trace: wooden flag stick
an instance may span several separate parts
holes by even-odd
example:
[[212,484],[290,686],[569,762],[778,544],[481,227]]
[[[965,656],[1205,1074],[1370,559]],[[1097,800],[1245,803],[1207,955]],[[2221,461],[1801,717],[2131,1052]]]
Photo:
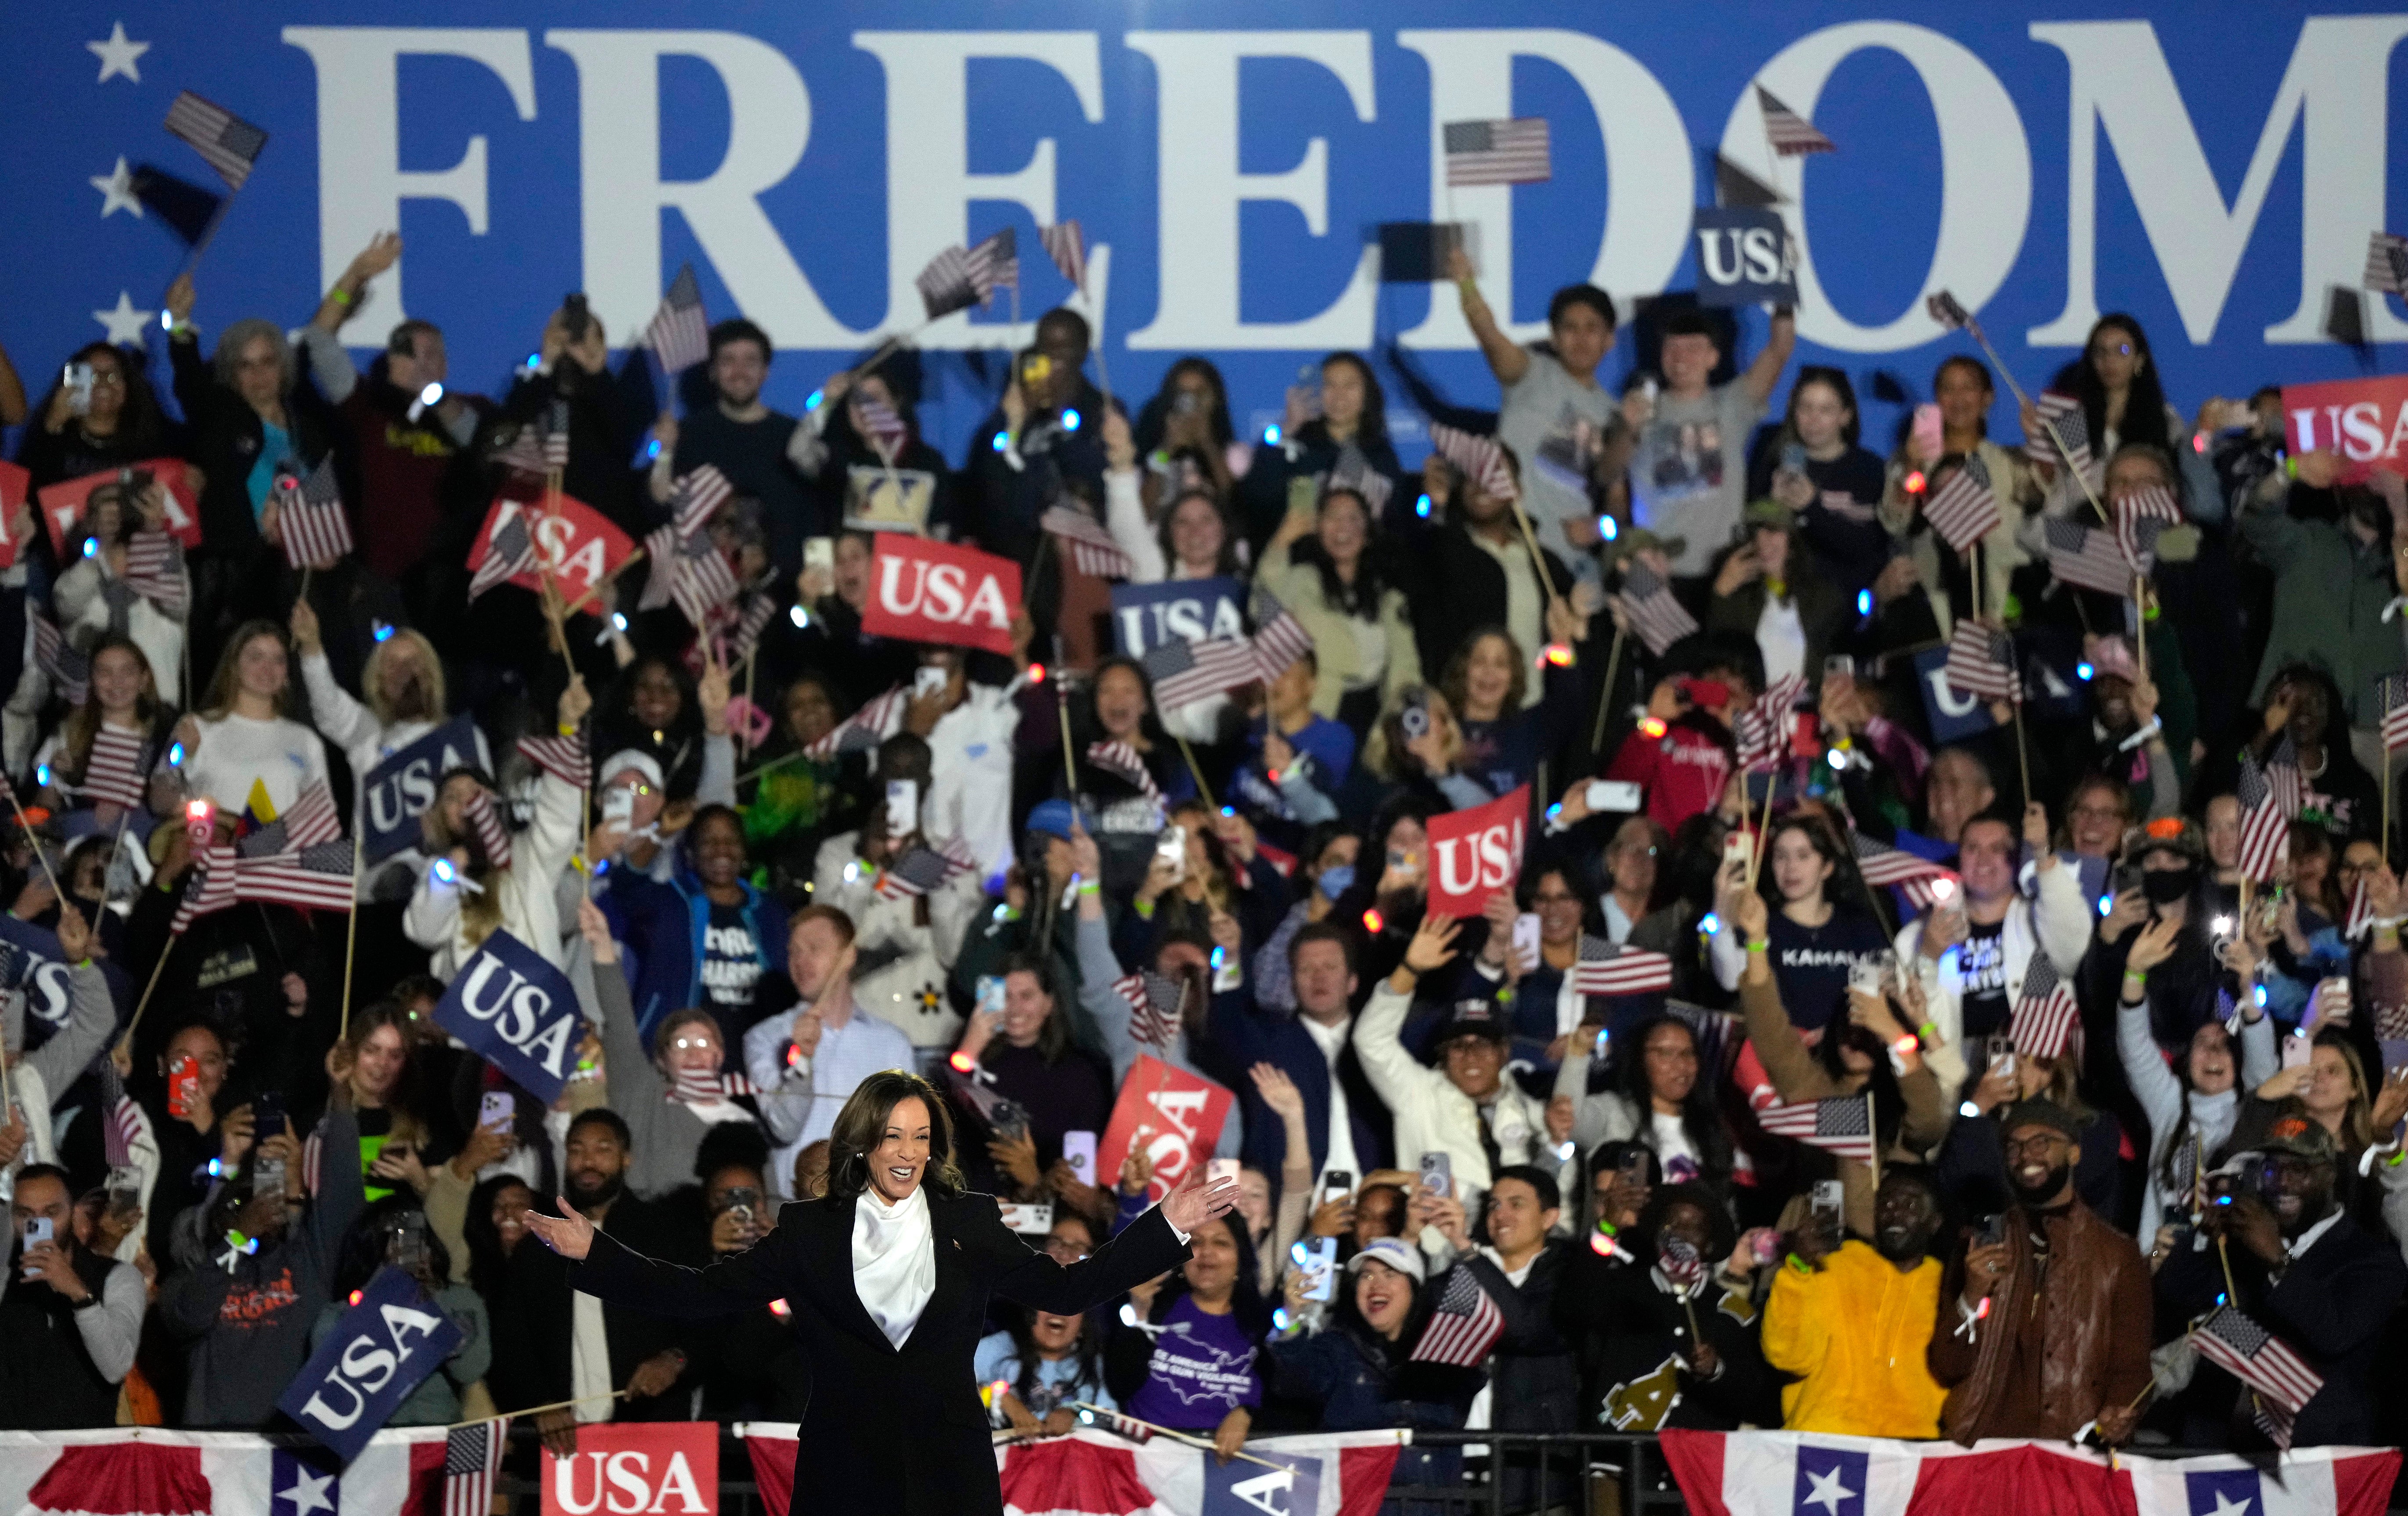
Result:
[[130,1051],[133,1037],[167,961],[179,938],[171,934],[154,964],[153,969],[124,1032],[120,1040],[120,1046]]
[[1199,794],[1209,808],[1218,808],[1186,737],[1173,734]]
[[2391,855],[2391,796],[2394,764],[2393,755],[2386,746],[2384,756],[2381,788],[2381,828],[2378,837],[2384,867],[2389,869]]
[[1075,817],[1078,795],[1075,764],[1075,751],[1068,706],[1069,694],[1067,685],[1060,682],[1057,675],[1055,695],[1061,733],[1067,788],[1066,797],[1073,808]]
[[631,1394],[631,1389],[624,1388],[606,1394],[589,1395],[512,1411],[447,1424],[447,1430],[535,1416],[549,1411],[570,1409],[584,1404],[617,1400]]
[[2134,580],[2135,628],[2133,637],[2135,648],[2138,673],[2143,680],[2149,677],[2148,657],[2145,639],[2147,604],[2145,577],[2136,575]]
[[352,898],[347,922],[343,992],[340,1006],[338,1037],[348,1036],[348,1019],[351,1002],[359,900],[358,895],[362,867],[362,849],[359,837],[353,837]]
[[646,550],[639,545],[633,549],[625,559],[610,569],[573,601],[567,603],[563,609],[564,618],[580,613],[588,602],[595,597],[604,585],[613,583],[629,569],[646,558]]
[[1614,682],[1618,673],[1618,665],[1627,631],[1626,625],[1618,623],[1611,647],[1591,745],[1593,754],[1601,760],[1603,740],[1613,699]]
[[2033,800],[2021,699],[2011,701],[2016,734],[2016,746],[2020,779],[2024,801],[2028,804]]
[[[1770,817],[1779,775],[1778,765],[1768,777],[1768,787],[1757,834],[1750,851],[1750,863],[1746,878],[1751,888],[1756,885],[1763,860],[1769,846]],[[1744,804],[1744,782],[1743,779],[1742,799]]]
[[[2037,406],[2021,387],[1977,322],[1968,314],[1965,328],[1975,339],[2021,407],[2029,406],[2038,413]],[[2109,514],[2086,478],[2065,463],[2067,451],[2054,422],[2044,416],[2040,416],[2041,423],[2056,449],[2060,465],[2070,468],[2102,523],[2111,521]]]
[[[1536,536],[1532,522],[1521,506],[1517,493],[1510,503],[1530,553],[1535,575],[1551,608],[1560,598],[1546,567],[1546,561]],[[1551,639],[1542,615],[1541,642],[1542,650]]]
[[[1110,1416],[1133,1425],[1143,1427],[1154,1435],[1206,1452],[1215,1451],[1215,1444],[1212,1439],[1178,1431],[1141,1420],[1122,1411],[1109,1411],[1083,1401],[1070,1402],[1074,1409],[1090,1411],[1098,1416]],[[1288,1466],[1240,1450],[1230,1456],[1284,1472],[1288,1471]]]
[[1881,1158],[1875,1111],[1873,1088],[1869,1084],[1864,1094],[1867,1109],[1870,1175],[1873,1189],[1878,1192],[1881,1175]]

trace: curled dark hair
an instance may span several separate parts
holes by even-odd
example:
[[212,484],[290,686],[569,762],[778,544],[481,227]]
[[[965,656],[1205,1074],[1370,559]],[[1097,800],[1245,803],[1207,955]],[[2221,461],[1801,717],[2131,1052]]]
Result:
[[857,1086],[837,1117],[829,1135],[828,1198],[837,1201],[852,1200],[868,1188],[870,1154],[879,1147],[895,1108],[906,1098],[918,1098],[929,1114],[929,1152],[922,1182],[942,1198],[957,1198],[965,1192],[966,1182],[956,1161],[954,1135],[949,1107],[933,1084],[917,1074],[889,1068],[870,1075]]
[[1648,1018],[1616,1039],[1615,1069],[1617,1087],[1636,1113],[1652,1112],[1654,1094],[1647,1078],[1645,1048],[1658,1028],[1675,1026],[1688,1040],[1699,1065],[1690,1088],[1681,1101],[1680,1121],[1708,1181],[1718,1184],[1727,1179],[1733,1165],[1733,1141],[1715,1100],[1720,1082],[1716,1069],[1709,1067],[1693,1025],[1679,1015],[1665,1011]]

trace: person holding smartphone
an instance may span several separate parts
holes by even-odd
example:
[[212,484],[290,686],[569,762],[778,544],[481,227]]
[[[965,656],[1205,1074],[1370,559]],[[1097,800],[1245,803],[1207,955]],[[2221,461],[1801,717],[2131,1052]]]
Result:
[[1855,1436],[1928,1439],[1938,1436],[1945,1392],[1927,1368],[1927,1352],[1940,1316],[1943,1266],[1930,1252],[1945,1215],[1942,1198],[1928,1169],[1899,1165],[1885,1171],[1875,1198],[1872,1238],[1836,1241],[1814,1225],[1799,1227],[1787,1240],[1788,1264],[1776,1269],[1763,1314],[1762,1343],[1768,1364],[1796,1379],[1782,1389],[1783,1424],[1788,1430]]
[[10,1208],[12,1241],[5,1278],[0,1278],[0,1339],[9,1344],[5,1369],[0,1369],[0,1429],[29,1431],[115,1425],[120,1385],[133,1366],[146,1306],[146,1283],[137,1269],[83,1247],[76,1238],[69,1175],[52,1164],[31,1164],[16,1172]]
[[1870,585],[1887,555],[1886,536],[1875,515],[1885,484],[1881,458],[1860,445],[1861,421],[1852,382],[1842,368],[1806,364],[1799,368],[1782,424],[1760,431],[1751,451],[1747,492],[1750,501],[1773,500],[1797,514],[1803,542],[1827,575],[1850,597]]

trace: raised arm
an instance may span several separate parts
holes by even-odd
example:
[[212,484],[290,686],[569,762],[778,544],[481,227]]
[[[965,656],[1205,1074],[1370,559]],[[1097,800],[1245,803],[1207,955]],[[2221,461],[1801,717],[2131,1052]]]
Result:
[[1460,922],[1448,918],[1426,914],[1408,948],[1405,957],[1391,976],[1377,987],[1357,1022],[1354,1036],[1354,1047],[1369,1080],[1392,1109],[1408,1103],[1416,1090],[1434,1076],[1400,1044],[1399,1034],[1419,978],[1451,960]]
[[1504,333],[1479,290],[1475,269],[1468,254],[1458,247],[1450,254],[1449,272],[1457,287],[1462,312],[1493,374],[1500,385],[1511,386],[1520,381],[1529,367],[1529,353]]
[[74,965],[70,975],[70,1017],[65,1028],[24,1059],[28,1065],[40,1075],[52,1101],[57,1103],[107,1044],[115,1026],[115,1005],[100,968],[90,957],[93,934],[75,905],[62,902],[58,936],[64,960]]
[[1774,309],[1768,343],[1740,377],[1740,383],[1760,407],[1767,403],[1794,350],[1796,343],[1796,320],[1794,311],[1784,307]]

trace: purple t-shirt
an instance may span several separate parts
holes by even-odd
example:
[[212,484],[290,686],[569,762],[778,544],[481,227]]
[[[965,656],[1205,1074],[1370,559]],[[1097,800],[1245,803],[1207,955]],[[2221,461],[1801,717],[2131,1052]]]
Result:
[[1260,1404],[1262,1385],[1254,1366],[1256,1345],[1240,1328],[1234,1314],[1215,1315],[1201,1310],[1191,1296],[1183,1295],[1170,1308],[1156,1336],[1146,1380],[1126,1406],[1131,1416],[1180,1430],[1215,1428],[1232,1408]]

